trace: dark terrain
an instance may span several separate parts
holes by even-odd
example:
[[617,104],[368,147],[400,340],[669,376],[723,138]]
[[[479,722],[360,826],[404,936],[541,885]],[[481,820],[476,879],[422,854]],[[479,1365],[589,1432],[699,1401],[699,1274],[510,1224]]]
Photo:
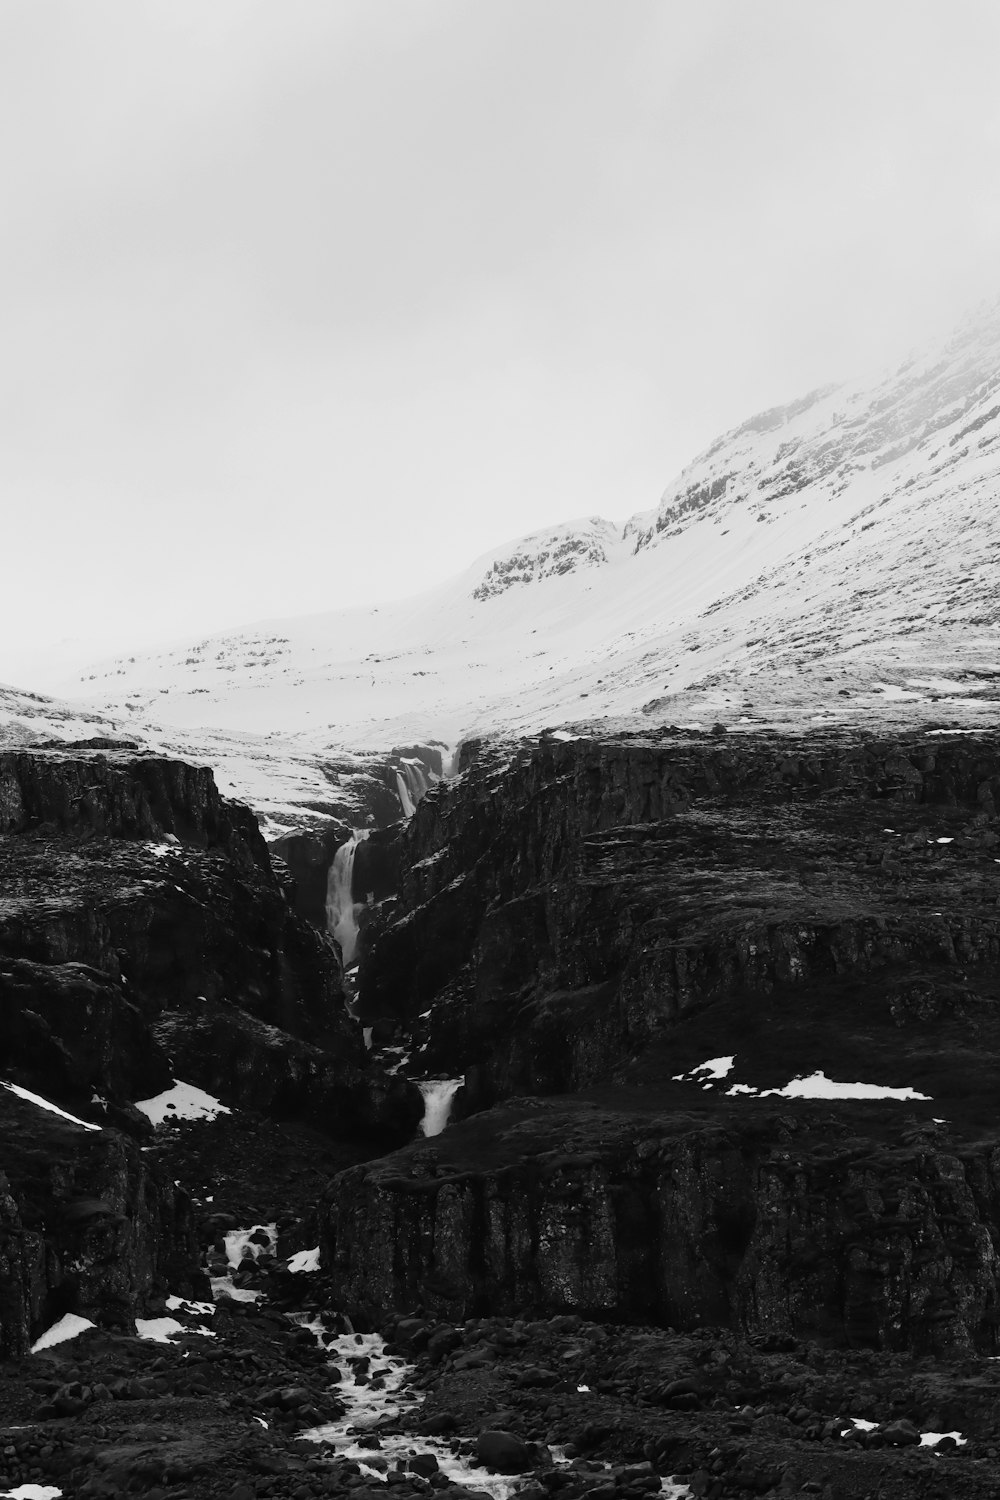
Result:
[[[408,824],[382,831],[372,852],[399,883],[364,914],[359,1021],[375,1030],[371,1053],[346,1010],[339,950],[298,912],[288,867],[271,861],[250,813],[218,797],[210,772],[111,745],[0,753],[0,1076],[103,1128],[92,1133],[0,1088],[0,1479],[58,1486],[64,1495],[302,1496],[383,1490],[383,1482],[297,1436],[340,1412],[316,1338],[285,1315],[309,1308],[383,1334],[413,1364],[422,1402],[385,1425],[473,1449],[482,1430],[507,1431],[528,1499],[636,1500],[675,1475],[698,1496],[995,1497],[1000,1487],[1000,1126],[996,1114],[1000,1028],[1000,748],[990,736],[667,733],[464,747],[461,777],[430,791]],[[134,1319],[161,1316],[169,1293],[207,1301],[226,1231],[274,1222],[278,1255],[234,1274],[267,1294],[257,1305],[219,1296],[209,1338],[192,1331],[165,1345],[135,1338]],[[135,1105],[177,1079],[205,1088],[234,1113],[154,1129]],[[828,1079],[915,1090],[929,1099],[812,1100],[761,1094],[821,1070]],[[430,1140],[416,1133],[423,1102],[407,1076],[465,1077],[448,1130]],[[66,1312],[90,1317],[96,1329],[32,1356],[32,1341]],[[426,1455],[387,1481],[408,1494],[450,1486]],[[282,1263],[318,1243],[321,1271],[291,1275]],[[320,838],[293,851],[303,868],[333,859]],[[961,1433],[967,1443],[918,1446],[925,1431]],[[732,1055],[725,1077],[695,1070]]]

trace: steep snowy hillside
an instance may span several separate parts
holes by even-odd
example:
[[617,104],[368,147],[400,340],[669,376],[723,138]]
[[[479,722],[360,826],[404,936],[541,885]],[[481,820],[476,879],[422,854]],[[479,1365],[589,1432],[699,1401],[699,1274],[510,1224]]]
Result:
[[[963,325],[947,344],[910,360],[873,387],[825,389],[751,419],[713,444],[669,486],[658,507],[618,528],[596,517],[548,528],[490,553],[449,584],[399,604],[275,621],[95,667],[63,689],[113,721],[229,767],[228,783],[249,795],[267,756],[297,777],[333,747],[369,751],[431,738],[450,745],[470,734],[632,718],[794,726],[809,719],[928,719],[981,724],[1000,710],[1000,303]],[[253,767],[239,764],[251,742]]]

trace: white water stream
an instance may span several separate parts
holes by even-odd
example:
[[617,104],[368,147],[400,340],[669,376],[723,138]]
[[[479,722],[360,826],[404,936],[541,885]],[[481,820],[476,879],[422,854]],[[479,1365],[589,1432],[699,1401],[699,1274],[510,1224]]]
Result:
[[464,1084],[464,1077],[456,1079],[435,1079],[418,1081],[418,1086],[424,1099],[424,1115],[419,1128],[425,1137],[430,1137],[440,1134],[445,1128],[450,1118],[454,1095]]
[[353,876],[355,857],[358,845],[368,838],[368,830],[355,830],[350,839],[337,849],[328,875],[326,905],[327,930],[341,946],[345,968],[350,966],[354,959],[358,941],[357,907],[364,904],[353,900]]
[[367,1476],[385,1482],[389,1470],[421,1453],[433,1453],[442,1472],[454,1482],[491,1496],[493,1500],[508,1500],[524,1482],[521,1478],[495,1474],[455,1451],[453,1445],[446,1440],[408,1434],[377,1433],[378,1447],[361,1444],[369,1429],[419,1405],[423,1397],[406,1386],[413,1367],[399,1357],[387,1355],[381,1335],[344,1334],[330,1337],[317,1316],[291,1315],[294,1321],[311,1329],[342,1377],[330,1387],[347,1407],[341,1420],[303,1432],[304,1439],[331,1447],[339,1457],[356,1461]]
[[401,757],[396,772],[397,791],[404,817],[412,817],[417,804],[421,801],[429,787],[440,779],[435,772],[429,772],[421,760],[415,758]]

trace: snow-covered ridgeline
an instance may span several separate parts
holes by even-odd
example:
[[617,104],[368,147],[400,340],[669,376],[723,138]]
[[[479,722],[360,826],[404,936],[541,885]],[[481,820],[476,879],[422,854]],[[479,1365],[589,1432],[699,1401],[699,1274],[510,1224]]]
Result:
[[353,896],[353,871],[358,844],[368,838],[368,830],[355,830],[350,839],[337,849],[328,876],[326,910],[328,931],[341,946],[345,968],[353,962],[357,948],[358,928],[356,906]]

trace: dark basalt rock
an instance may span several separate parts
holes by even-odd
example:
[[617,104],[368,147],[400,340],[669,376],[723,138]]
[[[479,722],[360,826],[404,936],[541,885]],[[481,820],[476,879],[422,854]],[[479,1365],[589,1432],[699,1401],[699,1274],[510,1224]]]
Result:
[[[0,756],[0,805],[7,833],[0,840],[0,974],[12,1045],[10,1064],[62,1101],[88,1105],[91,1089],[117,1100],[140,1097],[170,1074],[165,1052],[152,1032],[159,1016],[231,999],[257,1020],[307,1042],[334,1049],[344,1062],[359,1067],[365,1062],[357,1030],[343,1013],[340,966],[334,946],[290,910],[250,811],[219,798],[209,771],[144,756],[23,752]],[[211,1072],[211,1059],[191,1056],[195,1084]]]
[[217,791],[211,769],[151,755],[117,751],[102,753],[38,749],[0,752],[0,834],[49,834],[99,836],[136,839],[160,839],[171,836],[203,848],[221,848],[235,860],[267,869],[267,853],[252,813],[242,805],[226,802]]
[[[400,900],[385,915],[360,971],[360,1014],[378,1033],[392,1025],[430,1074],[465,1075],[457,1110],[471,1117],[439,1139],[348,1174],[327,1217],[327,1243],[346,1293],[384,1308],[419,1304],[458,1317],[485,1310],[572,1310],[687,1326],[719,1322],[770,1335],[894,1349],[994,1349],[999,1298],[995,1098],[1000,1050],[1000,824],[1000,752],[991,740],[817,738],[795,742],[676,733],[601,741],[545,739],[522,749],[476,746],[458,783],[431,790],[404,832]],[[927,1095],[903,1104],[781,1105],[752,1097],[818,1071]],[[691,1071],[718,1054],[736,1054],[736,1069],[723,1084]],[[521,1117],[490,1107],[523,1095],[563,1096],[535,1106]]]
[[296,1119],[340,1138],[393,1147],[411,1138],[424,1112],[420,1091],[405,1078],[390,1075],[377,1068],[362,1067],[356,1025],[350,1036],[351,1047],[334,1050],[313,1045],[260,1021],[232,1003],[206,1000],[195,1012],[165,1012],[155,1024],[156,1040],[172,1058],[178,1074],[186,1078],[197,1076],[201,1085],[214,1095],[279,1120]]
[[[993,858],[1000,758],[993,744],[932,741],[923,744],[823,743],[794,749],[755,741],[723,745],[700,739],[543,742],[502,762],[482,756],[456,784],[431,790],[403,835],[400,904],[361,963],[361,1016],[370,1024],[387,1015],[410,1024],[433,1004],[426,1058],[429,1069],[477,1068],[486,1099],[528,1091],[562,1091],[595,1083],[690,1011],[738,992],[751,995],[848,974],[901,983],[930,967],[996,963],[1000,950]],[[897,838],[882,833],[889,807]]]
[[104,1128],[90,1132],[0,1089],[0,1149],[9,1180],[0,1236],[2,1347],[18,1353],[49,1319],[74,1310],[123,1328],[151,1296],[201,1284],[184,1198],[127,1136],[150,1137],[150,1123],[133,1105],[181,1079],[238,1105],[373,1145],[397,1145],[411,1137],[423,1109],[418,1089],[370,1064],[357,1027],[345,1013],[337,946],[292,911],[250,811],[220,798],[209,770],[102,745],[98,748],[0,753],[0,1017],[4,1046],[1,1076]]
[[485,1314],[578,1313],[680,1327],[733,1326],[752,1333],[870,1348],[995,1351],[1000,1313],[1000,1260],[993,1239],[1000,1182],[1000,1154],[995,1144],[955,1152],[923,1138],[883,1145],[874,1133],[890,1119],[869,1119],[870,1139],[851,1133],[843,1120],[801,1105],[777,1116],[760,1100],[748,1115],[733,1109],[701,1126],[684,1116],[614,1112],[576,1101],[520,1101],[454,1126],[445,1135],[343,1173],[333,1184],[326,1209],[324,1255],[346,1300],[370,1312],[416,1305],[450,1320]]
[[282,860],[288,869],[293,883],[292,904],[297,912],[322,931],[326,930],[326,901],[329,870],[337,849],[351,837],[352,829],[339,824],[331,824],[327,828],[283,834],[269,845],[270,852]]
[[0,1174],[0,1357],[24,1355],[36,1334],[69,1311],[105,1326],[127,1329],[151,1297],[175,1290],[185,1295],[204,1295],[206,1289],[188,1196],[159,1168],[146,1162],[133,1142],[115,1130],[89,1131],[0,1088],[0,1138],[3,1144],[3,1170]]

